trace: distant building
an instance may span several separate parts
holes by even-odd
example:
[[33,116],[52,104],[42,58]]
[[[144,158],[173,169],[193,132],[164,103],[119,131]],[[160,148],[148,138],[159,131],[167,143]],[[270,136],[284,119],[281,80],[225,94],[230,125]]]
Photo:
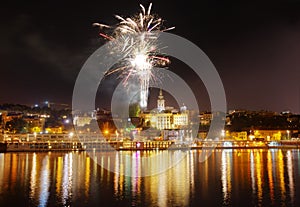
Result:
[[272,141],[287,140],[291,139],[291,134],[292,136],[293,131],[287,130],[252,130],[249,136],[249,139],[252,140],[256,138],[262,138],[267,141]]
[[180,111],[177,110],[172,107],[166,107],[165,105],[165,101],[162,92],[162,90],[160,90],[159,95],[157,101],[157,108],[150,111],[146,111],[141,114],[141,116],[144,122],[144,126],[146,126],[154,128],[159,130],[168,129],[172,130],[175,129],[179,129],[188,125],[188,111],[186,107],[186,106],[181,107]]
[[6,123],[13,120],[14,119],[19,119],[23,117],[23,113],[19,112],[9,112],[5,111],[7,112],[2,112],[2,117],[4,125],[6,124],[4,123]]
[[61,126],[50,126],[45,129],[46,133],[58,134],[63,133],[63,127]]
[[79,114],[75,115],[74,114],[73,123],[76,126],[82,127],[86,125],[89,125],[90,124],[92,120],[96,120],[96,116],[95,113],[91,113],[91,114],[86,113],[82,115]]
[[40,105],[36,104],[32,107],[46,107],[57,110],[67,110],[71,109],[70,105],[69,104],[61,103],[57,103],[46,101],[43,102],[42,101]]
[[149,127],[161,131],[161,135],[164,139],[181,140],[186,136],[188,130],[186,129],[189,123],[189,114],[186,106],[183,105],[179,110],[165,105],[165,100],[162,91],[160,89],[157,101],[157,107],[150,111],[145,111],[140,114],[143,123],[143,127]]
[[213,114],[210,112],[203,112],[199,114],[200,124],[201,125],[210,125],[211,121],[213,118]]
[[37,116],[24,116],[23,119],[27,122],[30,127],[32,133],[35,132],[40,133],[38,132],[42,132],[45,126],[45,118],[40,117],[36,115]]

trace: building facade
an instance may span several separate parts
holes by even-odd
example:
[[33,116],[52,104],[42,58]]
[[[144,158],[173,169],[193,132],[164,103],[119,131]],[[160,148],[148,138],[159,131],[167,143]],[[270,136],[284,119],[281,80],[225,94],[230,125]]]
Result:
[[180,111],[175,109],[172,107],[166,107],[165,105],[165,101],[162,92],[162,90],[160,90],[159,95],[157,101],[157,108],[150,111],[146,111],[142,113],[141,114],[141,118],[143,119],[144,125],[145,126],[154,128],[160,130],[169,130],[180,129],[180,128],[188,126],[188,119],[189,121],[188,111],[185,106],[181,107]]

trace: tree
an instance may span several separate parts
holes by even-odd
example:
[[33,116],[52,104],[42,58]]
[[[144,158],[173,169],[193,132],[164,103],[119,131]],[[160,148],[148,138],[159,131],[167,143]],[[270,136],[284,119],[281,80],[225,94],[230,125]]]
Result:
[[138,103],[132,103],[134,104],[130,104],[129,109],[129,117],[138,117],[141,111],[140,107]]
[[28,125],[26,121],[21,118],[15,118],[10,121],[6,122],[5,129],[9,131],[11,133],[26,133],[27,131],[27,129]]

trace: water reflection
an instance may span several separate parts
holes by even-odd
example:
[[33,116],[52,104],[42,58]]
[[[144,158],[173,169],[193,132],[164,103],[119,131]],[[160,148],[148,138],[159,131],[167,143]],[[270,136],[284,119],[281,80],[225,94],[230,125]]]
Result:
[[221,168],[221,172],[222,190],[224,198],[224,204],[226,205],[230,204],[229,203],[231,191],[231,165],[232,167],[231,158],[231,150],[223,150],[222,153]]
[[294,171],[293,167],[292,154],[290,150],[288,151],[287,152],[287,169],[288,175],[289,185],[288,185],[290,189],[290,195],[291,201],[293,204],[294,200],[295,192],[294,186],[294,182],[293,171]]
[[4,177],[3,179],[4,173],[5,164],[4,166],[5,163],[4,154],[2,153],[0,153],[0,184],[3,183],[4,183]]
[[[285,205],[289,206],[299,204],[299,199],[296,192],[300,192],[300,185],[299,181],[300,175],[299,160],[300,150],[215,150],[209,159],[204,162],[198,162],[202,151],[183,152],[179,151],[148,151],[122,152],[116,153],[114,157],[95,153],[91,157],[83,152],[61,153],[10,153],[0,154],[0,203],[6,206],[92,206],[96,205],[113,206],[179,206],[222,205],[262,206],[271,205]],[[144,167],[151,171],[152,166],[156,170],[159,165],[164,163],[161,159],[169,159],[169,163],[175,160],[182,153],[186,153],[186,157],[176,165],[165,172],[142,178]],[[96,164],[95,160],[117,170],[120,174],[112,173]],[[152,157],[151,162],[146,162],[144,157]],[[128,172],[132,176],[125,176]]]
[[35,198],[37,182],[36,180],[37,174],[37,158],[36,158],[37,156],[35,152],[32,157],[32,165],[30,179],[30,198]]
[[41,176],[40,185],[39,202],[39,206],[42,207],[46,206],[48,200],[49,194],[50,181],[49,178],[50,171],[49,166],[49,156],[47,156],[43,159],[42,163]]
[[63,169],[63,158],[59,156],[58,158],[57,156],[56,169],[57,169],[56,172],[56,195],[58,196],[60,194],[61,190],[62,183]]
[[262,196],[263,194],[262,190],[263,186],[262,187],[263,181],[262,182],[263,177],[262,166],[263,164],[262,159],[261,150],[257,151],[255,153],[255,158],[256,174],[257,190],[257,192],[258,202],[261,203],[263,198]]
[[[144,178],[141,177],[142,169],[144,166],[151,167],[148,162],[144,163],[140,156],[152,156],[152,152],[142,152],[139,151],[135,152],[123,152],[116,156],[114,165],[120,174],[114,174],[114,193],[116,196],[124,194],[133,198],[132,205],[141,205],[142,201],[140,197],[141,192],[150,192],[146,199],[154,203],[158,206],[168,206],[170,201],[178,206],[183,206],[188,205],[191,185],[194,185],[194,174],[194,164],[193,153],[188,153],[188,156],[177,165],[165,172]],[[150,159],[150,163],[156,168],[161,162],[162,157],[154,156],[153,159]],[[168,156],[171,160],[176,156],[177,152],[171,153],[166,151],[164,152],[157,152],[164,157]],[[131,173],[131,177],[125,175],[124,170]],[[132,157],[125,156],[130,153]],[[131,166],[126,168],[123,166]]]
[[277,156],[278,154],[276,161],[277,159],[278,167],[277,165],[279,177],[279,184],[281,195],[281,200],[284,202],[286,199],[286,195],[285,182],[284,171],[285,173],[284,165],[285,167],[284,161],[284,157],[282,151],[283,150],[279,150]]
[[131,177],[145,177],[154,175],[162,173],[166,171],[171,168],[183,159],[184,159],[188,152],[186,151],[175,150],[173,151],[164,151],[155,150],[151,151],[125,151],[101,152],[90,152],[90,156],[95,160],[96,157],[98,163],[99,161],[100,166],[106,169],[119,175],[123,175]]
[[272,206],[274,203],[274,185],[273,172],[274,174],[273,167],[273,159],[272,154],[270,149],[267,153],[267,164],[268,180],[270,192],[269,193]]
[[73,170],[73,164],[72,153],[69,153],[64,156],[63,170],[63,174],[62,189],[62,201],[63,205],[66,205],[72,194],[71,193],[72,188]]

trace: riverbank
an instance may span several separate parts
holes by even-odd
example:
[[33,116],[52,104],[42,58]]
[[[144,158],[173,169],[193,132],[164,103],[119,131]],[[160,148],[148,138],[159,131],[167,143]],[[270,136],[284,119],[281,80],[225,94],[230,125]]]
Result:
[[273,141],[269,142],[265,141],[202,141],[191,144],[177,143],[173,141],[104,141],[82,142],[48,142],[4,142],[0,143],[0,152],[23,152],[27,151],[29,152],[52,151],[113,151],[115,150],[120,151],[155,150],[170,150],[211,149],[300,149],[300,140],[292,141]]

